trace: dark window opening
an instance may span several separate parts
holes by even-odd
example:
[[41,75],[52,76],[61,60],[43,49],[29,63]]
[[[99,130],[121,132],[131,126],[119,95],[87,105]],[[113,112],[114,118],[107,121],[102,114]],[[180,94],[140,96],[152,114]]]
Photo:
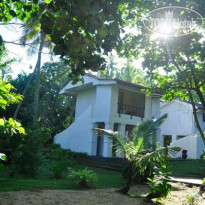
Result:
[[166,147],[170,146],[170,145],[172,141],[172,136],[170,135],[165,135],[164,137],[163,135],[164,141],[164,142],[163,146]]
[[145,106],[145,95],[141,93],[137,93],[120,89],[119,91],[118,106],[118,113],[120,114],[124,114],[144,118]]

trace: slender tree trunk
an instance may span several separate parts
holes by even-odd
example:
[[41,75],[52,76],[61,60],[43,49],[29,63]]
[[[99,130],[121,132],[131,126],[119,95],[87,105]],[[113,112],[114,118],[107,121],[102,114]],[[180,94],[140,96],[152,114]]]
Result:
[[[166,44],[169,57],[169,60],[174,64],[178,71],[180,75],[180,78],[184,81],[186,85],[186,89],[188,92],[189,98],[190,98],[193,110],[194,119],[195,119],[196,126],[199,132],[204,143],[205,145],[205,136],[202,130],[198,119],[197,112],[194,100],[189,86],[189,82],[187,82],[187,80],[185,76],[183,76],[183,74],[181,70],[181,69],[178,64],[173,57],[171,51],[168,41],[166,41]],[[194,79],[194,82],[197,83],[196,79]],[[204,99],[202,100],[201,98],[203,104],[204,100]],[[197,94],[199,95],[198,91]],[[191,86],[191,81],[190,84]]]
[[202,137],[202,139],[205,145],[205,137],[200,125],[197,115],[197,111],[193,98],[192,94],[189,88],[188,87],[188,91],[192,106],[193,110],[194,119],[195,119],[196,126],[199,132]]
[[32,73],[28,82],[27,83],[25,88],[24,89],[24,90],[22,94],[24,97],[21,101],[20,99],[20,103],[18,104],[14,114],[13,119],[15,119],[16,121],[19,112],[21,108],[23,101],[25,97],[27,91],[30,85],[32,80],[34,77],[36,70],[34,69],[33,73]]
[[132,168],[132,164],[128,162],[128,169],[126,178],[126,182],[125,186],[121,189],[118,191],[123,194],[127,194],[129,191],[132,184],[133,176]]
[[205,109],[205,102],[202,92],[200,90],[199,83],[197,77],[194,72],[194,69],[191,64],[190,68],[191,66],[191,70],[194,82],[196,90],[196,92],[198,95],[201,102],[203,106],[203,109]]
[[76,98],[77,97],[74,97],[74,101],[73,104],[74,104],[71,108],[71,115],[69,123],[70,126],[73,122],[74,115],[75,111],[74,113],[75,110]]
[[41,40],[38,53],[38,57],[36,65],[36,76],[35,87],[34,104],[33,121],[33,125],[35,125],[37,121],[38,117],[38,113],[39,97],[40,80],[40,75],[41,63],[42,53],[45,41],[45,34],[42,30],[41,32]]

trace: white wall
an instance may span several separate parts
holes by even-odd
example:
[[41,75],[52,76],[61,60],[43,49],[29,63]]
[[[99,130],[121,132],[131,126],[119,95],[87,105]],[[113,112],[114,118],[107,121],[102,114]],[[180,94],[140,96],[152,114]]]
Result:
[[146,96],[145,99],[145,117],[143,118],[147,119],[150,119],[152,116],[152,97],[150,96]]
[[55,144],[60,144],[62,148],[67,149],[69,149],[76,152],[85,152],[90,155],[92,155],[93,150],[92,149],[92,143],[93,130],[94,126],[91,120],[92,107],[90,105],[81,115],[81,116],[76,119],[73,124],[70,125],[67,129],[60,133],[55,136],[54,141]]
[[[188,150],[188,158],[191,159],[198,159],[201,155],[203,153],[203,149],[205,149],[205,146],[200,136],[196,127],[191,105],[187,103],[182,102],[177,100],[172,102],[164,103],[161,106],[160,114],[161,116],[165,113],[168,113],[168,117],[162,125],[161,128],[161,135],[172,135],[172,140],[171,147],[176,146],[180,147],[184,149]],[[198,112],[198,118],[200,123],[203,130],[205,130],[205,124],[202,119],[202,112]],[[178,140],[177,141],[177,136],[181,136],[187,136]],[[181,152],[176,156],[177,157],[181,157]],[[161,141],[163,141],[162,138]]]
[[171,147],[181,147],[181,149],[182,149],[177,155],[172,158],[175,158],[182,157],[182,150],[184,150],[188,150],[187,154],[187,158],[190,159],[195,159],[199,158],[197,156],[197,137],[192,136],[188,136],[186,137],[171,143],[170,146]]
[[96,100],[96,88],[94,87],[95,88],[91,88],[87,90],[82,91],[77,94],[76,105],[76,109],[75,118],[78,118],[87,108],[88,107],[95,104]]
[[151,112],[152,117],[154,117],[156,119],[160,117],[160,98],[152,98],[152,114]]
[[193,135],[194,129],[193,119],[193,115],[188,104],[183,105],[185,104],[182,102],[168,102],[166,106],[161,106],[160,115],[161,116],[166,113],[168,114],[168,117],[162,125],[161,128],[161,134],[164,135],[182,135],[186,136],[189,135]]
[[98,85],[96,89],[96,104],[95,104],[93,120],[95,122],[109,122],[111,110],[111,106],[112,90],[112,85]]

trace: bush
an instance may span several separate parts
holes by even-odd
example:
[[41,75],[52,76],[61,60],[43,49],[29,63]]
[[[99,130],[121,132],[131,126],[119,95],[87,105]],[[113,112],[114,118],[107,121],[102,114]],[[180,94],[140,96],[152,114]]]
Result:
[[33,177],[37,175],[39,166],[41,165],[42,161],[41,148],[42,150],[42,136],[39,134],[41,134],[39,130],[31,131],[33,130],[28,130],[27,133],[28,134],[24,136],[21,143],[14,154],[13,155],[13,160],[12,162],[14,166],[15,167],[14,172],[18,172],[21,174],[27,175]]
[[89,156],[85,153],[80,153],[70,151],[72,150],[64,149],[63,149],[59,146],[61,145],[51,145],[51,146],[43,150],[43,154],[47,159],[52,160],[62,160],[73,159],[71,160],[78,159],[86,158]]
[[154,198],[158,198],[156,199],[158,200],[162,198],[166,198],[169,194],[172,188],[171,184],[169,184],[169,180],[168,173],[170,173],[166,166],[167,165],[162,165],[160,168],[156,167],[154,167],[154,178],[152,179],[148,178],[149,182],[150,180],[149,188],[149,192],[150,192],[147,197],[150,200]]
[[64,161],[52,161],[50,165],[50,170],[53,178],[58,179],[63,178],[63,175],[64,177],[66,170],[67,172],[67,163]]
[[72,173],[68,176],[75,181],[76,181],[77,184],[83,187],[92,187],[94,182],[96,181],[96,175],[93,171],[89,170],[86,167],[85,169],[76,171],[72,170],[70,170],[71,172]]

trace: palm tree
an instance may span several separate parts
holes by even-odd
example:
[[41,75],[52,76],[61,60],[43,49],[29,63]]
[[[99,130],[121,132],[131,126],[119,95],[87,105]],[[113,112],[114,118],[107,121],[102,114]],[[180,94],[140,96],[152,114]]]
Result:
[[[37,49],[38,55],[37,60],[34,71],[30,78],[27,85],[24,90],[23,95],[25,95],[30,85],[29,85],[32,81],[32,80],[35,76],[35,88],[34,101],[33,122],[34,126],[36,122],[38,117],[38,110],[39,98],[40,78],[41,62],[42,58],[42,54],[44,47],[48,47],[48,48],[52,49],[52,44],[51,44],[49,36],[44,33],[41,29],[40,18],[42,14],[43,13],[39,13],[39,15],[38,15],[34,18],[29,19],[24,25],[23,23],[23,34],[20,40],[22,45],[27,45],[29,42],[30,47],[28,51],[30,55],[31,54],[35,54]],[[14,116],[14,118],[16,118],[22,104],[22,100],[16,110]],[[38,50],[35,46],[39,46]]]
[[[143,121],[138,124],[133,130],[131,136],[128,138],[123,137],[120,133],[114,132],[113,131],[96,128],[97,132],[104,132],[105,136],[114,139],[120,145],[118,151],[117,149],[118,154],[124,153],[127,164],[127,168],[126,185],[121,189],[119,191],[124,194],[127,194],[130,189],[131,185],[136,174],[140,172],[142,175],[146,170],[150,163],[152,168],[155,163],[164,163],[167,157],[167,148],[161,147],[156,145],[156,140],[160,125],[162,124],[167,117],[167,114],[166,114],[156,120],[152,119]],[[169,148],[169,154],[175,154],[180,150],[180,148]]]
[[11,59],[8,58],[8,54],[6,53],[2,53],[4,54],[0,55],[0,75],[2,80],[11,80],[11,75],[12,71],[11,66],[15,61],[16,63],[16,59],[13,58]]

